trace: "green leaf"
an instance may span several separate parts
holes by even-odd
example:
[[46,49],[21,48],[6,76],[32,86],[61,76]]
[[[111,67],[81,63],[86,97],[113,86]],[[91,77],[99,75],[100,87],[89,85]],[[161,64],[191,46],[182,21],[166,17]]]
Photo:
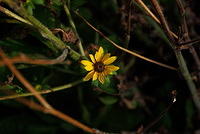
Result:
[[25,5],[25,7],[30,15],[33,15],[33,9],[35,8],[34,4],[30,1],[31,2],[27,2]]
[[92,81],[92,85],[98,87],[99,87],[100,83],[98,80],[94,80],[96,81]]
[[104,97],[100,97],[99,100],[106,105],[111,105],[117,102],[118,100],[118,98],[111,96],[102,96]]
[[93,86],[101,88],[103,91],[109,94],[115,94],[117,92],[113,85],[114,85],[114,82],[111,82],[110,78],[111,80],[111,76],[107,76],[106,78],[105,76],[105,80],[103,84],[98,81],[99,80],[92,81],[92,84]]
[[10,85],[2,85],[4,86],[0,86],[0,90],[11,90],[15,88],[14,86]]

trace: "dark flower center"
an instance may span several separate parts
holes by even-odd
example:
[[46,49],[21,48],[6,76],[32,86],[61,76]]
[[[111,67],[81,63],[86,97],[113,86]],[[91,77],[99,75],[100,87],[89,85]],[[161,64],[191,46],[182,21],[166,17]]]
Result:
[[101,62],[96,62],[94,65],[94,70],[97,72],[103,72],[105,68],[105,65]]

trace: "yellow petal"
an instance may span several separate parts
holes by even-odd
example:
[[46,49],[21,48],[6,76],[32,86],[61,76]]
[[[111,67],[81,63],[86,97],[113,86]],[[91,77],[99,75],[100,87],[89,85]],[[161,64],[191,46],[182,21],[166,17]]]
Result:
[[112,56],[112,57],[106,59],[103,63],[106,65],[108,65],[114,62],[117,58],[116,56]]
[[83,80],[86,81],[90,80],[93,76],[94,72],[95,71],[92,71],[90,72],[85,76]]
[[89,65],[93,65],[93,63],[87,60],[81,60],[81,63],[86,66]]
[[98,76],[98,79],[103,85],[105,77],[104,73],[100,73]]
[[102,54],[104,53],[103,47],[102,49],[101,45],[98,51],[101,55]]
[[119,67],[112,65],[107,65],[109,66],[105,66],[104,74],[105,73],[107,75],[112,73],[113,72],[118,70],[119,68]]
[[91,54],[89,54],[91,60],[94,64],[96,62],[94,56]]
[[109,58],[111,54],[109,53],[107,53],[103,56],[102,61],[103,62]]
[[100,49],[95,53],[95,58],[98,63],[102,58],[104,54],[104,51],[102,47],[98,48]]
[[87,71],[89,71],[94,70],[94,69],[93,65],[88,65],[84,67]]
[[98,72],[95,72],[93,76],[93,81],[96,80],[97,80],[98,76]]

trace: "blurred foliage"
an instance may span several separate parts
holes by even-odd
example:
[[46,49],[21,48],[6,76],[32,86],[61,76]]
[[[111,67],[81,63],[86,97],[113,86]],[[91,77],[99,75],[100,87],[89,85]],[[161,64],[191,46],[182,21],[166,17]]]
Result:
[[[133,1],[130,9],[131,17],[130,42],[126,44],[128,0],[103,0],[99,1],[89,0],[63,0],[23,0],[24,6],[30,14],[34,16],[51,30],[56,28],[60,28],[64,30],[71,29],[69,21],[63,7],[63,2],[67,3],[83,45],[86,54],[95,52],[100,45],[105,49],[105,51],[117,56],[119,60],[114,64],[120,66],[120,70],[116,73],[107,77],[106,81],[103,85],[97,81],[92,81],[82,83],[69,89],[44,95],[48,102],[58,109],[78,120],[92,127],[105,131],[113,132],[128,131],[135,131],[142,126],[146,126],[158,117],[168,106],[171,102],[171,90],[177,90],[177,101],[169,110],[157,124],[152,127],[149,131],[161,134],[179,133],[194,133],[199,131],[200,116],[198,114],[184,80],[179,73],[169,70],[133,57],[118,50],[103,38],[98,35],[81,20],[73,11],[77,11],[90,22],[104,33],[115,42],[131,50],[133,50],[145,56],[170,65],[177,66],[173,52],[168,45],[168,40],[158,24],[143,13]],[[13,100],[0,101],[0,134],[11,134],[15,133],[34,134],[40,134],[83,133],[81,130],[63,121],[51,116],[41,113],[33,111]],[[13,57],[22,53],[32,58],[42,58],[55,59],[57,55],[44,45],[49,42],[40,35],[37,30],[27,25],[14,20],[0,12],[0,48],[4,50],[9,57]],[[67,65],[43,65],[15,64],[18,69],[37,90],[48,89],[82,79],[87,73],[78,62],[67,57]],[[7,91],[12,91],[18,94],[22,94],[27,92],[23,85],[14,77],[12,82],[7,81],[12,75],[8,68],[4,66],[0,66],[0,93],[1,97],[5,96]],[[192,37],[198,37],[200,33],[198,28],[200,20],[199,11],[195,6],[200,4],[197,0],[186,1],[188,9],[188,16],[189,31]],[[168,20],[173,31],[179,32],[180,18],[175,1],[171,0],[160,0]],[[189,64],[189,68],[196,69],[189,53],[184,50],[184,54]],[[79,51],[77,43],[70,43],[71,47],[77,51]],[[11,10],[7,5],[0,3],[1,5],[6,7]],[[62,34],[55,35],[62,39]],[[199,53],[200,48],[197,45],[196,49]],[[34,100],[33,96],[28,98]]]

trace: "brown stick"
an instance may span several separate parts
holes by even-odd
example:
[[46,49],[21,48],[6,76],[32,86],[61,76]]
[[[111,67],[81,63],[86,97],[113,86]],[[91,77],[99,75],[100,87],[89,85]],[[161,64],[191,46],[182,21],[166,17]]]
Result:
[[[161,24],[160,20],[156,17],[146,5],[142,0],[135,0],[142,8],[143,6],[143,8],[149,16],[159,24]],[[178,37],[174,32],[170,31],[169,31],[173,36],[174,38],[178,39]]]
[[8,67],[17,78],[29,91],[33,93],[40,103],[45,107],[51,109],[51,107],[45,99],[37,92],[34,88],[21,74],[15,67],[12,63],[7,57],[4,53],[3,50],[0,50],[0,56],[1,56],[3,61]]
[[176,48],[176,44],[175,40],[170,32],[168,24],[164,16],[160,6],[157,0],[151,0],[151,2],[153,5],[159,16],[161,23],[163,29],[168,38],[176,56],[179,66],[181,72],[183,76],[187,83],[189,89],[192,95],[194,103],[197,108],[200,114],[200,98],[199,98],[196,86],[193,80],[192,79],[188,69],[184,58],[181,52],[182,51],[177,51]]
[[8,67],[16,77],[30,92],[34,94],[34,95],[43,106],[43,107],[40,105],[34,102],[31,102],[25,99],[17,99],[22,103],[28,106],[33,109],[44,112],[45,113],[49,113],[67,122],[68,122],[73,125],[87,132],[91,133],[95,133],[97,131],[83,124],[67,115],[55,109],[49,104],[48,103],[34,88],[22,75],[15,67],[12,63],[7,57],[4,53],[3,50],[0,49],[0,56],[1,56],[3,61]]
[[175,49],[175,45],[176,44],[175,40],[173,36],[166,20],[162,11],[161,7],[160,7],[158,2],[156,1],[158,0],[151,0],[151,2],[156,10],[159,16],[160,21],[161,25],[161,26],[163,29],[168,38],[172,43],[173,44],[175,44],[173,45],[170,46]]
[[148,58],[138,54],[134,52],[122,47],[111,40],[100,31],[97,29],[91,24],[83,17],[77,12],[75,12],[84,22],[96,32],[99,34],[105,39],[117,48],[123,51],[139,58],[144,60],[155,64],[172,70],[177,70],[176,68],[165,64],[159,62]]
[[[182,1],[180,0],[176,0],[177,6],[178,4],[179,12],[181,13],[182,19],[182,28],[184,40],[186,42],[190,42],[191,40],[189,35],[187,23],[186,18],[186,12]],[[191,54],[192,54],[194,60],[197,66],[197,70],[199,71],[197,74],[198,74],[198,79],[200,82],[200,63],[200,59],[194,47],[190,45],[189,49]]]
[[[17,56],[12,58],[8,58],[10,62],[15,63],[21,63],[34,64],[43,65],[48,64],[49,65],[63,63],[63,61],[60,61],[55,59],[51,60],[47,59],[32,59],[24,55],[19,55],[21,56]],[[4,65],[5,63],[4,62],[0,60],[0,66]]]

